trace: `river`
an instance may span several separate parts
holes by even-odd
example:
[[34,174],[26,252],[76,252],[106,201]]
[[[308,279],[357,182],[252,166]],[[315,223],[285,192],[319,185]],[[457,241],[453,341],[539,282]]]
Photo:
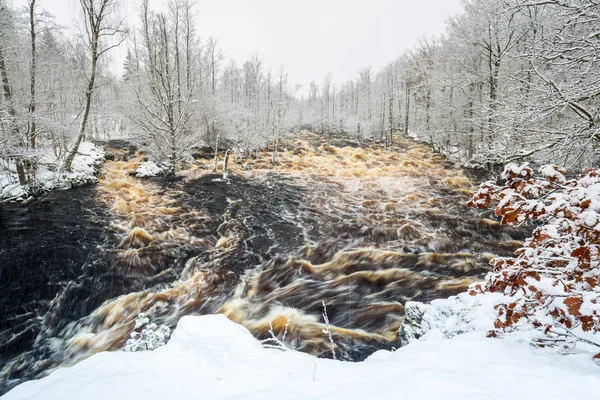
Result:
[[0,394],[24,380],[40,377],[58,367],[70,365],[100,351],[122,350],[139,312],[146,312],[154,322],[174,328],[181,315],[220,313],[245,326],[262,341],[276,335],[288,347],[323,357],[333,356],[323,315],[325,302],[337,359],[360,361],[379,349],[390,349],[399,345],[397,335],[407,300],[427,301],[459,293],[489,270],[488,260],[496,255],[510,256],[529,232],[523,228],[501,227],[488,212],[469,209],[465,205],[474,182],[423,145],[401,138],[390,151],[374,144],[361,146],[342,140],[326,143],[315,135],[288,142],[274,165],[266,151],[255,158],[231,161],[227,180],[212,171],[212,159],[201,158],[178,177],[140,179],[133,174],[145,157],[119,142],[108,149],[109,160],[103,165],[97,185],[52,192],[26,205],[0,205],[0,366]]

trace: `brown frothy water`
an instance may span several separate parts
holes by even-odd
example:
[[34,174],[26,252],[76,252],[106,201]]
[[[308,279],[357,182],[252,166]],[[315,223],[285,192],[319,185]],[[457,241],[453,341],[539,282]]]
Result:
[[424,146],[401,138],[390,151],[377,145],[340,147],[322,143],[319,137],[305,133],[304,138],[287,144],[274,165],[267,151],[257,158],[231,163],[230,182],[223,182],[212,172],[213,160],[200,159],[183,172],[184,179],[173,182],[139,179],[132,176],[143,156],[126,157],[123,152],[104,164],[97,189],[98,202],[111,211],[113,219],[110,229],[119,237],[113,266],[121,275],[145,288],[107,301],[87,316],[72,322],[53,334],[51,362],[46,359],[37,376],[56,366],[71,364],[100,351],[122,349],[133,328],[133,321],[140,312],[147,312],[153,322],[174,327],[181,316],[220,313],[247,327],[258,339],[268,339],[270,329],[281,339],[286,330],[285,346],[328,358],[332,354],[322,314],[325,301],[338,359],[361,360],[378,349],[398,346],[397,333],[403,318],[405,301],[426,301],[459,293],[488,270],[487,262],[495,255],[510,255],[526,232],[500,226],[464,205],[472,182],[460,171],[449,168],[444,160]]
[[[270,327],[280,338],[287,328],[286,346],[325,357],[330,353],[328,337],[323,334],[322,301],[326,302],[334,340],[338,347],[338,355],[345,359],[361,359],[376,349],[397,345],[397,331],[401,324],[405,302],[409,300],[425,301],[462,292],[476,278],[485,273],[491,253],[469,251],[473,244],[453,242],[452,232],[421,218],[453,218],[452,212],[461,207],[471,183],[460,171],[445,168],[445,161],[424,146],[401,140],[393,152],[379,147],[337,147],[326,144],[315,146],[307,140],[296,140],[279,155],[279,163],[271,164],[268,152],[243,164],[233,163],[230,167],[233,173],[251,181],[265,182],[273,172],[285,176],[296,186],[306,189],[305,205],[296,210],[301,217],[296,222],[303,239],[303,245],[289,254],[279,254],[240,275],[218,264],[229,253],[252,250],[241,246],[250,235],[243,219],[236,212],[244,206],[244,198],[231,201],[217,230],[218,238],[213,248],[190,260],[184,274],[167,289],[129,295],[106,304],[94,316],[104,320],[101,343],[110,343],[110,349],[122,346],[131,328],[131,322],[140,311],[149,312],[156,321],[173,326],[182,315],[218,312],[245,326],[260,339],[268,339]],[[172,199],[177,193],[156,195],[161,189],[128,176],[140,160],[107,164],[105,175],[109,178],[100,182],[102,196],[115,213],[129,217],[128,231],[121,246],[129,248],[122,256],[134,261],[132,265],[145,264],[137,254],[158,242],[171,244],[190,239],[180,228],[169,228],[169,235],[159,234],[146,221],[162,220],[166,215],[182,220],[181,209]],[[213,160],[201,160],[185,172],[187,179],[192,181],[206,175],[213,167]],[[319,215],[325,223],[331,215],[337,216],[333,226],[319,226]]]

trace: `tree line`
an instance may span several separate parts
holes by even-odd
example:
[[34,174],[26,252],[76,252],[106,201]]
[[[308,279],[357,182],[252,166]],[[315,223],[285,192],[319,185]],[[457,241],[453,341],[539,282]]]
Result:
[[[119,14],[118,0],[79,0],[81,12],[80,31],[75,34],[56,24],[52,15],[40,9],[34,0],[22,9],[12,8],[0,0],[0,75],[2,86],[0,109],[0,163],[3,170],[15,173],[22,184],[34,183],[36,168],[52,154],[59,169],[69,170],[82,140],[126,137],[139,143],[152,157],[174,171],[201,147],[228,148],[241,158],[269,145],[275,162],[282,135],[307,129],[320,133],[342,134],[356,140],[379,140],[390,146],[394,134],[408,135],[426,141],[450,157],[466,162],[501,163],[531,159],[549,160],[570,167],[589,166],[598,161],[600,136],[600,4],[599,0],[464,0],[464,13],[448,19],[446,35],[420,40],[416,46],[377,71],[368,66],[358,71],[356,79],[336,85],[330,73],[320,83],[312,82],[302,97],[297,96],[298,86],[290,83],[284,66],[272,72],[257,54],[242,64],[227,59],[216,38],[201,39],[195,27],[195,2],[191,0],[167,0],[160,9],[151,9],[148,0],[141,1],[135,29],[128,29]],[[111,72],[111,49],[126,44],[128,50],[121,77]]]
[[600,1],[593,0],[464,0],[464,13],[448,19],[446,35],[420,40],[417,45],[378,71],[368,67],[359,71],[356,79],[334,87],[330,74],[319,84],[312,82],[308,98],[298,104],[301,122],[320,132],[345,132],[359,139],[367,135],[389,143],[392,134],[399,132],[427,141],[452,158],[483,163],[502,163],[533,158],[557,163],[570,167],[590,166],[598,161],[600,138]]
[[[192,153],[204,147],[231,149],[239,155],[251,153],[272,142],[274,161],[287,118],[288,108],[299,87],[289,83],[286,70],[283,66],[275,72],[267,69],[257,54],[240,66],[226,57],[216,38],[200,39],[195,26],[195,2],[191,0],[170,0],[153,10],[147,0],[140,2],[136,29],[128,29],[119,14],[119,2],[115,0],[79,0],[81,12],[80,31],[75,34],[56,24],[52,15],[38,9],[35,0],[29,0],[28,8],[12,9],[2,0],[0,4],[0,71],[4,89],[1,103],[0,146],[1,170],[18,174],[21,184],[34,184],[36,168],[47,160],[49,151],[53,154],[54,169],[69,171],[81,141],[126,138],[137,142],[149,155],[172,171],[190,159]],[[111,68],[110,50],[123,45],[128,48],[121,76],[116,76]]]

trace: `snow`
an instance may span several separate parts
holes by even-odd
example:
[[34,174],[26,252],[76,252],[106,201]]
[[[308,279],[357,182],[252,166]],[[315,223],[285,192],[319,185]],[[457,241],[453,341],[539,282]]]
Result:
[[154,161],[149,160],[142,162],[135,172],[137,177],[154,177],[166,171],[166,168],[158,165]]
[[566,181],[566,179],[563,174],[564,170],[562,170],[558,166],[552,165],[546,165],[541,168],[540,169],[540,173],[544,176],[548,178],[554,179],[562,183]]
[[[71,172],[61,170],[62,160],[57,160],[50,148],[41,152],[39,158],[39,167],[36,174],[35,181],[35,186],[43,191],[49,191],[55,189],[65,189],[76,186],[97,182],[96,174],[99,167],[105,159],[105,154],[103,149],[90,142],[82,142],[79,147],[78,153],[74,157],[72,164]],[[0,202],[12,200],[22,201],[28,198],[33,192],[32,188],[21,186],[15,173],[9,173],[5,169],[0,171]],[[14,165],[9,165],[10,169],[14,171]]]
[[124,350],[132,352],[141,351],[154,350],[159,347],[164,346],[170,335],[170,328],[164,325],[158,326],[154,323],[150,323],[150,320],[145,313],[140,313],[135,321],[135,330],[130,335],[131,339],[127,341]]
[[98,166],[105,160],[105,154],[103,149],[89,142],[82,142],[79,147],[78,153],[73,160],[71,172],[62,172],[58,180],[54,182],[57,187],[66,185],[66,187],[77,186],[81,184],[92,183],[97,182],[96,176]]
[[9,178],[5,173],[0,176],[0,200],[13,198],[22,200],[28,197],[28,193],[22,187],[19,183]]
[[362,363],[353,363],[315,358],[303,353],[266,349],[244,328],[221,315],[182,317],[168,344],[153,351],[132,353],[119,351],[99,353],[72,367],[57,370],[44,379],[23,383],[4,396],[3,400],[26,399],[64,400],[69,399],[200,399],[386,399],[514,399],[589,399],[591,394],[600,392],[600,369],[587,354],[563,356],[514,341],[486,338],[478,331],[464,333],[448,339],[435,330],[429,331],[427,340],[414,341],[395,352],[379,351]]
[[463,293],[444,299],[433,300],[430,304],[410,301],[406,303],[405,310],[407,317],[402,327],[403,340],[412,341],[416,339],[427,340],[431,337],[435,338],[441,335],[445,338],[452,338],[463,333],[475,331],[481,333],[484,337],[486,332],[492,328],[497,315],[494,307],[499,303],[507,301],[507,297],[498,293],[489,293],[472,296],[467,293]]

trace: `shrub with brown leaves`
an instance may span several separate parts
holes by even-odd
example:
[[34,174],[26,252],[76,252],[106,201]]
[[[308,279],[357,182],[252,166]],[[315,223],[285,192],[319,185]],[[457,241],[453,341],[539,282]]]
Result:
[[[520,224],[530,221],[537,221],[539,226],[512,258],[496,258],[491,261],[495,271],[487,275],[485,282],[474,286],[470,294],[498,292],[510,297],[510,302],[502,303],[496,307],[498,314],[494,329],[488,336],[495,336],[516,330],[531,329],[537,331],[535,342],[542,346],[559,345],[568,350],[580,342],[600,347],[600,342],[593,338],[600,329],[600,170],[588,170],[577,179],[567,180],[562,169],[552,165],[541,168],[539,177],[526,165],[508,164],[501,177],[507,182],[502,187],[491,181],[483,183],[469,202],[469,206],[484,208],[496,203],[495,212],[503,224]],[[600,358],[599,352],[594,358]]]

